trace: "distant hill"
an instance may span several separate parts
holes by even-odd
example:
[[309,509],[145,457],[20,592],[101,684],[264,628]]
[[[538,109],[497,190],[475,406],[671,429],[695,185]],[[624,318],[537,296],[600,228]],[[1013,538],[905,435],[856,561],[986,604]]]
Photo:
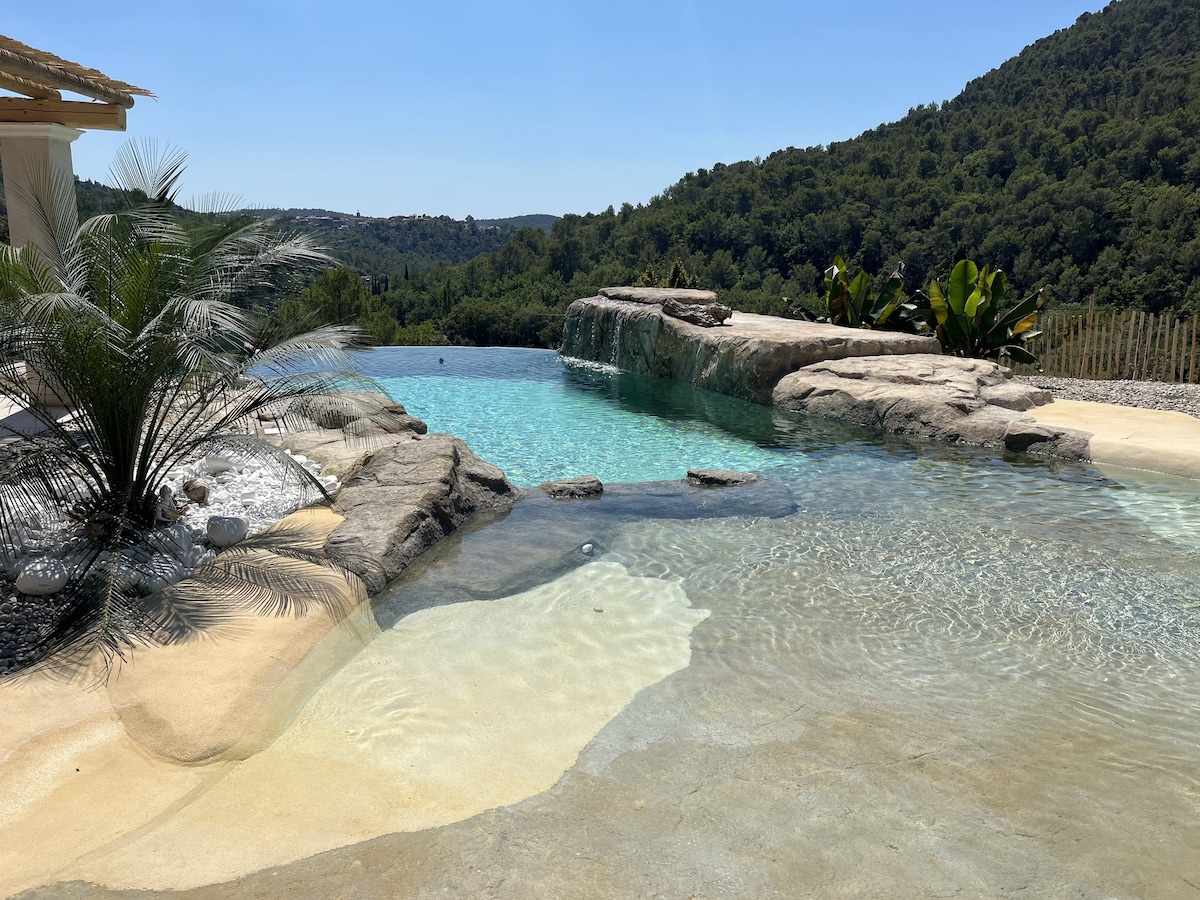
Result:
[[[428,216],[402,216],[386,218],[370,217],[363,217],[356,213],[349,213],[317,208],[254,208],[245,210],[247,213],[261,217],[303,218],[316,217],[326,217],[347,220],[361,220],[369,222],[380,222],[395,219],[420,218],[432,218]],[[493,219],[475,219],[471,217],[460,221],[473,222],[481,228],[496,228],[516,230],[526,227],[532,227],[548,233],[558,217],[550,214],[534,214],[513,217]]]
[[[317,208],[261,208],[241,211],[259,217],[278,217],[314,234],[340,260],[366,274],[388,274],[401,277],[405,270],[428,268],[439,263],[460,263],[502,247],[515,233],[528,226],[548,233],[557,217],[543,214],[484,220],[454,220],[447,216],[422,215],[375,218]],[[126,202],[122,191],[98,182],[77,179],[77,195],[81,217],[118,209]],[[8,240],[6,210],[0,198],[0,240]]]
[[318,209],[255,209],[246,211],[257,216],[276,216],[314,234],[340,260],[364,273],[401,276],[405,269],[426,269],[439,263],[460,263],[497,250],[522,228],[531,227],[548,232],[556,218],[550,215],[531,215],[502,219],[480,220],[456,220],[446,216],[413,215],[378,218]]
[[[724,300],[745,311],[785,312],[789,299],[815,301],[821,273],[838,254],[878,274],[904,262],[910,292],[947,273],[959,252],[1004,269],[1021,292],[1047,285],[1058,304],[1087,302],[1158,311],[1200,313],[1200,0],[1120,0],[1027,47],[1021,54],[969,83],[958,97],[944,104],[917,105],[901,120],[827,146],[782,149],[756,160],[722,164],[688,173],[645,205],[559,219],[548,236],[523,239],[408,289],[396,302],[401,311],[438,310],[451,336],[454,321],[496,321],[495,334],[476,327],[470,341],[503,342],[513,332],[502,316],[519,317],[525,308],[556,309],[607,284],[628,283],[652,266],[661,277],[678,257],[703,286],[719,290]],[[982,34],[965,39],[955,52],[967,53]]]

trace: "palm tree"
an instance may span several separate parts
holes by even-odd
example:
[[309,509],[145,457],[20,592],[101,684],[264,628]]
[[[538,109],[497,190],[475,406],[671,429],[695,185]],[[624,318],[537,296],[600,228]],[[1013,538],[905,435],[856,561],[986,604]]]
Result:
[[[100,648],[112,660],[138,639],[162,637],[165,619],[182,620],[141,596],[112,559],[147,540],[156,527],[166,473],[187,460],[210,453],[231,452],[278,465],[281,474],[322,486],[289,456],[256,434],[253,421],[265,410],[283,416],[296,398],[325,398],[347,387],[372,386],[351,373],[344,351],[362,345],[356,329],[333,325],[296,335],[272,334],[252,308],[272,291],[333,262],[304,236],[280,231],[272,223],[233,215],[199,216],[175,205],[184,154],[129,146],[114,163],[113,180],[134,200],[126,210],[77,222],[73,183],[46,183],[33,199],[49,239],[17,249],[0,244],[0,396],[28,408],[37,427],[10,430],[0,451],[0,534],[9,535],[32,514],[70,516],[73,566],[58,627],[33,655],[43,657],[66,648]],[[39,379],[46,389],[30,391],[26,383]]]

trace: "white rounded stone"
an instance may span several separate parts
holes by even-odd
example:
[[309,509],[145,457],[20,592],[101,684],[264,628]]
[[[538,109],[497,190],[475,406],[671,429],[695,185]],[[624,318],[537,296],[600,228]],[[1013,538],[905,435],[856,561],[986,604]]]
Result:
[[16,589],[23,594],[34,596],[43,596],[56,593],[64,587],[69,577],[68,567],[61,561],[56,559],[39,558],[28,561],[23,567],[15,582]]
[[210,455],[204,459],[205,468],[209,474],[215,475],[231,471],[237,468],[235,463],[230,459],[220,456]]
[[249,523],[247,519],[241,517],[227,516],[212,516],[207,520],[206,533],[209,540],[214,546],[222,548],[231,546],[245,539],[248,533]]

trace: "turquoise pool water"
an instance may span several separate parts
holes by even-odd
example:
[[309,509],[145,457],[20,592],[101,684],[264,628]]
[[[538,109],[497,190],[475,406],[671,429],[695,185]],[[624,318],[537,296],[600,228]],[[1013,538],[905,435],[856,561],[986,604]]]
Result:
[[[779,464],[781,449],[743,435],[770,422],[768,414],[733,399],[704,393],[666,380],[638,378],[584,363],[569,364],[552,351],[496,349],[416,348],[377,350],[367,358],[366,372],[378,378],[392,395],[433,429],[460,436],[482,457],[502,467],[515,484],[529,486],[553,479],[592,473],[606,483],[679,479],[692,465],[757,470]],[[715,423],[737,420],[741,434]]]
[[[1180,896],[1200,881],[1200,497],[1196,482],[914,441],[782,413],[678,385],[565,362],[554,354],[535,351],[393,348],[369,354],[365,368],[429,427],[457,434],[521,485],[591,472],[608,483],[680,478],[689,466],[751,469],[789,486],[798,511],[781,517],[665,518],[648,499],[638,515],[606,522],[522,503],[502,522],[450,538],[428,555],[427,568],[380,602],[393,621],[434,591],[477,582],[493,560],[537,553],[556,561],[593,544],[600,560],[683,588],[692,604],[711,613],[694,631],[689,668],[644,691],[579,758],[580,785],[620,770],[620,790],[675,809],[695,801],[647,761],[659,752],[699,771],[726,753],[744,762],[747,769],[718,812],[721,820],[750,828],[769,809],[780,816],[748,847],[710,823],[689,838],[754,870],[764,854],[837,860],[849,840],[855,851],[831,877],[861,880],[858,895],[909,896],[934,890],[973,896]],[[572,828],[570,775],[559,792],[508,817],[562,814],[562,828]],[[737,799],[751,782],[764,790],[755,801]],[[643,851],[635,840],[619,851],[634,860]]]

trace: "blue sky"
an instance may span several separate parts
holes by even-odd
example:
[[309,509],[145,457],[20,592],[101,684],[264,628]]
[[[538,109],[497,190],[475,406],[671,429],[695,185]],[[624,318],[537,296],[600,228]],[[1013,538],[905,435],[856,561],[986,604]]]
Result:
[[159,100],[138,99],[125,135],[89,131],[73,145],[76,173],[105,181],[110,160],[126,137],[153,139],[184,148],[190,157],[183,196],[228,195],[247,205],[325,208],[381,216],[423,213],[484,218],[536,213],[581,213],[648,200],[689,171],[799,147],[849,139],[918,105],[952,98],[967,84],[1040,38],[1105,5],[1101,0],[869,0],[720,3],[703,0],[611,0],[607,2],[309,2],[305,0],[156,0],[50,1],[7,5],[0,27],[6,35],[154,91]]

